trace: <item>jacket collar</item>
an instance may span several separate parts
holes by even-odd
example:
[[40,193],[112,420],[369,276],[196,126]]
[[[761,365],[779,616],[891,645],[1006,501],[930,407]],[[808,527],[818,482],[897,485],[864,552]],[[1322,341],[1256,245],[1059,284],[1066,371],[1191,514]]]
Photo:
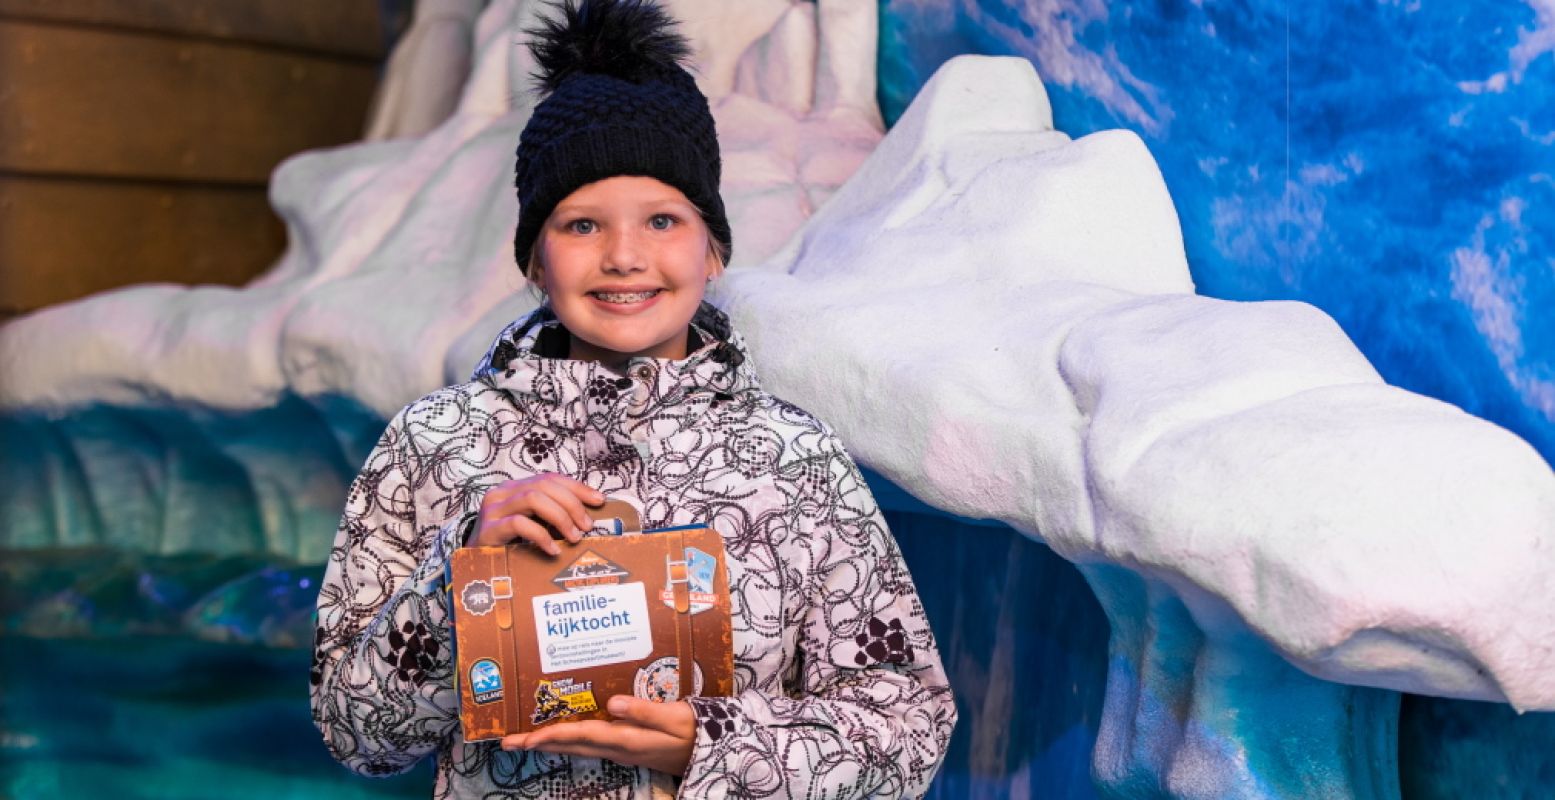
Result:
[[695,421],[715,400],[732,401],[761,390],[744,343],[723,312],[704,301],[691,321],[693,350],[682,360],[633,356],[620,371],[601,364],[558,357],[565,349],[568,333],[547,304],[505,327],[472,374],[472,379],[505,391],[522,413],[559,432],[581,433],[592,429],[615,441],[643,441],[665,437]]

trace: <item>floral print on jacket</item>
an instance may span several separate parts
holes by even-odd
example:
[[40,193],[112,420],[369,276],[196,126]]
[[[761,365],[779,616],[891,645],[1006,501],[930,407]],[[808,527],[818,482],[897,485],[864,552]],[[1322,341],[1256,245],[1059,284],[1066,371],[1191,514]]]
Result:
[[[437,756],[436,798],[649,798],[669,784],[684,798],[861,798],[923,795],[944,755],[957,715],[935,642],[907,569],[870,491],[831,427],[761,389],[742,339],[721,312],[705,302],[694,317],[686,359],[631,358],[621,374],[601,364],[564,359],[566,332],[545,305],[503,331],[469,382],[434,391],[396,413],[353,483],[320,591],[311,695],[313,716],[332,755],[364,776],[400,773],[431,752]],[[638,507],[645,529],[703,522],[722,534],[729,558],[736,674],[734,697],[689,699],[698,720],[695,746],[686,774],[678,781],[612,762],[535,752],[503,752],[495,741],[464,742],[459,725],[448,602],[442,587],[446,555],[472,530],[484,492],[505,481],[549,471],[567,475]]]

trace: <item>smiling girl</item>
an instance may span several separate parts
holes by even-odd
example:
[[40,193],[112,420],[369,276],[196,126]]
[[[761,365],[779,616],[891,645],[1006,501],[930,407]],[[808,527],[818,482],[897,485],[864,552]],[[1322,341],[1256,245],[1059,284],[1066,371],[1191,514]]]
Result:
[[555,207],[544,225],[532,265],[531,280],[542,287],[553,311],[570,333],[568,358],[619,365],[632,356],[682,360],[687,355],[688,323],[702,301],[705,286],[722,270],[720,257],[697,208],[679,190],[648,176],[615,176],[581,186]]
[[[918,796],[928,790],[957,717],[932,634],[899,551],[860,472],[829,425],[762,389],[742,338],[703,294],[727,263],[732,241],[718,187],[721,163],[708,103],[682,65],[689,48],[657,6],[631,0],[570,0],[532,36],[545,96],[522,133],[515,168],[520,207],[514,254],[544,302],[501,333],[469,382],[436,391],[396,413],[352,486],[319,597],[312,695],[314,718],[333,756],[365,775],[393,774],[436,752],[436,797],[740,797],[845,798]],[[441,586],[448,554],[456,547],[518,544],[560,553],[549,527],[571,542],[600,533],[588,511],[609,496],[635,505],[645,529],[706,523],[725,540],[733,614],[735,695],[660,703],[622,695],[607,700],[613,721],[568,722],[494,742],[465,742],[458,723],[448,599]]]

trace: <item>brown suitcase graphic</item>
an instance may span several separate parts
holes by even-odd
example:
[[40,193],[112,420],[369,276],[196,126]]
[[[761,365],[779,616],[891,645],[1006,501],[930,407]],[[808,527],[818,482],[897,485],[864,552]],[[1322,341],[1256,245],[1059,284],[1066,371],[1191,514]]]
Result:
[[466,741],[491,739],[559,722],[609,718],[604,703],[615,694],[631,694],[665,703],[685,695],[726,696],[733,693],[732,635],[726,558],[721,536],[709,527],[691,526],[633,533],[639,526],[635,509],[621,501],[607,501],[592,517],[623,535],[588,536],[575,545],[560,540],[561,556],[552,557],[527,544],[459,549],[451,557],[449,591],[454,616],[461,717]]

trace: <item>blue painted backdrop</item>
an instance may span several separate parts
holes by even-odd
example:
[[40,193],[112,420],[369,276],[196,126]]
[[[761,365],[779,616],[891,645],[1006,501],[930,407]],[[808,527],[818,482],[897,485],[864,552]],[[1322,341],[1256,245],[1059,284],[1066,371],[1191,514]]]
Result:
[[1389,382],[1457,405],[1515,431],[1555,463],[1555,4],[1543,0],[1088,0],[881,0],[880,100],[888,121],[896,119],[937,66],[958,53],[1017,55],[1031,59],[1049,90],[1057,128],[1076,136],[1102,129],[1128,127],[1143,136],[1164,173],[1181,218],[1192,273],[1201,293],[1234,300],[1295,299],[1313,303],[1336,319]]

